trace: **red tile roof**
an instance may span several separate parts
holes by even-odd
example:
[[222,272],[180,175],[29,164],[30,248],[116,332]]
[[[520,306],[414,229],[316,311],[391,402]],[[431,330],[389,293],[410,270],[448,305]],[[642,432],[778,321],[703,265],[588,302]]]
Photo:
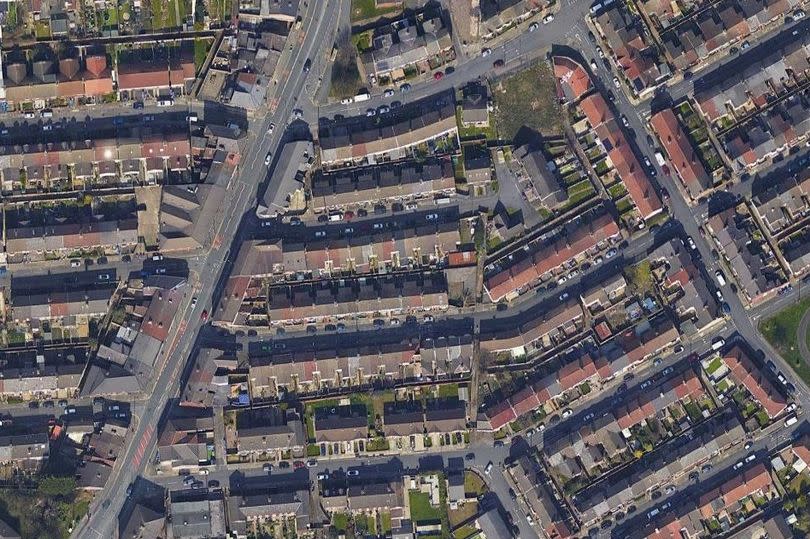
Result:
[[571,89],[571,91],[575,98],[579,98],[589,90],[591,86],[591,81],[589,75],[581,65],[568,57],[553,57],[555,76],[559,79],[561,84],[567,84]]
[[726,507],[733,505],[748,496],[758,492],[769,486],[773,485],[771,477],[764,464],[760,463],[754,467],[746,471],[741,475],[737,475],[721,485],[721,486],[710,491],[701,496],[699,504],[702,516],[707,519],[713,516],[714,512],[711,503],[716,499],[720,498]]
[[773,385],[768,378],[761,373],[740,347],[735,345],[723,358],[731,372],[731,376],[739,383],[745,386],[751,395],[763,406],[769,417],[773,418],[786,408],[787,402],[780,392]]
[[499,429],[513,420],[517,417],[509,402],[507,401],[503,401],[487,411],[487,414],[491,427],[495,430]]
[[665,109],[651,117],[651,123],[659,138],[675,170],[690,193],[694,196],[711,185],[711,180],[693,147],[687,135],[683,130],[677,118],[671,109]]

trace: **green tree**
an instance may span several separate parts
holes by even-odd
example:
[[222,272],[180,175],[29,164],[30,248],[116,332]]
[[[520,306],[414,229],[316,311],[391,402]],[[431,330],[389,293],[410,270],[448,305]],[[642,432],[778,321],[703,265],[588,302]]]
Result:
[[71,495],[76,488],[76,480],[72,477],[65,477],[49,476],[40,480],[38,487],[38,491],[41,495],[53,497],[65,497]]

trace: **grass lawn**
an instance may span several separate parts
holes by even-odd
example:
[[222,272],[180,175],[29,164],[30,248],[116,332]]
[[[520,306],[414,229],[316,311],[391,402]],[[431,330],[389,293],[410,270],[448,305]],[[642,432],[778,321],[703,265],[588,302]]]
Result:
[[463,140],[472,139],[482,139],[491,140],[497,138],[497,134],[492,121],[490,121],[490,125],[486,127],[478,127],[474,126],[466,127],[462,125],[462,118],[463,110],[460,105],[456,107],[456,116],[459,133],[459,137]]
[[37,39],[50,39],[51,37],[50,27],[48,22],[40,20],[41,21],[35,21],[34,25],[35,29],[35,34]]
[[707,368],[707,373],[710,375],[717,371],[722,365],[722,361],[719,357],[715,357],[709,364]]
[[472,525],[465,525],[453,531],[453,535],[454,539],[467,539],[473,536],[480,531]]
[[439,386],[438,395],[441,398],[458,398],[458,383],[452,383],[450,384],[443,384]]
[[345,532],[348,528],[349,520],[349,516],[343,513],[335,513],[332,518],[332,527],[336,530],[340,532]]
[[810,367],[807,362],[802,360],[799,350],[798,338],[804,338],[810,346],[810,334],[802,336],[797,335],[799,324],[803,316],[810,308],[810,296],[801,301],[786,308],[770,318],[760,323],[759,330],[768,341],[790,365],[794,370],[806,383],[810,383]]
[[539,62],[518,73],[494,84],[493,95],[496,104],[495,117],[498,132],[503,139],[512,140],[523,126],[539,131],[545,135],[561,134],[563,130],[563,114],[556,96],[556,85],[555,80],[548,66],[543,62]]
[[165,22],[167,6],[162,0],[150,0],[150,7],[152,28],[156,30],[165,28],[166,24]]
[[487,488],[485,482],[476,473],[469,471],[464,471],[464,480],[465,492],[479,496],[486,492]]
[[451,528],[455,527],[478,514],[478,503],[475,501],[466,501],[462,504],[460,504],[456,510],[449,510],[448,513],[449,523]]
[[440,509],[432,507],[430,503],[430,498],[428,494],[417,491],[410,491],[409,494],[411,518],[417,524],[421,522],[427,523],[434,522],[441,522],[442,516]]
[[401,6],[396,6],[378,9],[375,5],[375,0],[351,0],[351,22],[355,22],[382,16],[382,15],[391,14],[397,12],[401,12]]
[[69,537],[68,529],[87,512],[92,495],[85,493],[72,493],[68,496],[45,496],[38,493],[5,489],[0,489],[0,518],[8,522],[25,537],[50,538],[56,539]]
[[203,38],[195,38],[194,43],[194,53],[195,67],[198,72],[202,67],[205,62],[212,40]]

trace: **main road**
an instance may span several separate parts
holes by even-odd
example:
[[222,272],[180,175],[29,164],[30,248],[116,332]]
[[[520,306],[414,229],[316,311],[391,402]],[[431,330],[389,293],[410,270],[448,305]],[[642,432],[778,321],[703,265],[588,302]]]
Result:
[[[139,408],[138,420],[132,431],[128,446],[118,460],[115,468],[103,491],[97,495],[89,516],[73,533],[73,537],[90,538],[106,538],[116,536],[117,517],[127,501],[127,488],[144,470],[156,444],[158,424],[168,404],[179,394],[182,371],[203,322],[200,315],[204,308],[210,308],[216,283],[223,269],[227,267],[230,250],[229,240],[237,236],[242,218],[255,203],[256,190],[268,173],[263,164],[263,156],[277,147],[282,139],[284,129],[278,129],[270,136],[267,131],[270,121],[279,126],[286,126],[294,106],[310,108],[301,97],[304,93],[307,75],[302,68],[307,58],[318,58],[331,48],[340,14],[347,8],[348,0],[324,0],[320,2],[303,3],[304,28],[297,34],[299,42],[293,46],[285,69],[287,77],[279,81],[271,91],[273,98],[273,110],[263,118],[259,118],[250,124],[250,135],[243,153],[243,163],[236,177],[229,185],[230,195],[225,198],[227,206],[223,208],[221,226],[217,234],[224,242],[215,243],[208,252],[199,256],[196,265],[199,277],[198,303],[196,309],[191,308],[190,301],[192,294],[188,294],[176,318],[179,326],[172,344],[163,351],[166,355],[153,389],[145,403]],[[318,77],[317,73],[313,70],[308,75]]]

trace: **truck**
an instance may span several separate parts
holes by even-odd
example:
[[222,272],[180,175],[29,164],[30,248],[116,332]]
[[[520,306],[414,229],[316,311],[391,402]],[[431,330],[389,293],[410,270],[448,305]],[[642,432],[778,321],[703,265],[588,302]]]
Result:
[[665,165],[665,160],[663,154],[659,151],[654,152],[654,157],[658,165],[662,167]]
[[367,91],[362,93],[358,93],[354,98],[354,102],[361,102],[366,101],[370,99],[370,95]]

